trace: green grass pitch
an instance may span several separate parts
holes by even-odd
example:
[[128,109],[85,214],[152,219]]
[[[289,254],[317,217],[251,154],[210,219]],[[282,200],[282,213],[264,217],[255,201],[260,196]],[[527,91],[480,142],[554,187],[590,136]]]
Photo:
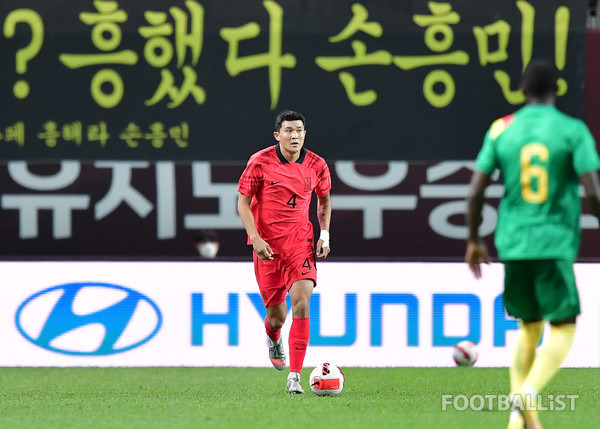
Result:
[[[508,390],[508,370],[504,368],[460,368],[345,368],[346,386],[342,394],[336,398],[318,397],[309,391],[308,380],[310,368],[303,369],[302,380],[306,395],[287,395],[284,390],[287,372],[263,368],[0,368],[0,428],[200,428],[367,428],[371,429],[388,428],[506,428],[508,412],[499,410],[494,404],[493,409],[459,411],[451,407],[442,411],[442,395],[468,395],[505,394]],[[579,395],[574,410],[544,411],[540,414],[545,428],[597,428],[600,421],[600,369],[562,369],[544,393]]]

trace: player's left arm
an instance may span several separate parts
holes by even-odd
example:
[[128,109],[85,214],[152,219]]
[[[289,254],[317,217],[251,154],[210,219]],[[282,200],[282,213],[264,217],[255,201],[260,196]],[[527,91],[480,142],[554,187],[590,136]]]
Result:
[[330,251],[329,236],[329,232],[332,208],[331,207],[331,200],[329,192],[328,194],[318,197],[317,206],[317,216],[321,231],[316,250],[317,252],[317,257],[325,259]]

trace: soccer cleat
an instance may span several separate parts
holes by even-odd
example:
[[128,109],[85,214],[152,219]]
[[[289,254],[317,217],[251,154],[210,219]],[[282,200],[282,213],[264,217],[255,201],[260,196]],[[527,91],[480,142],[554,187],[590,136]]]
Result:
[[285,359],[285,353],[281,337],[277,342],[273,342],[269,337],[269,357],[274,367],[278,370],[283,370],[286,364]]
[[286,392],[290,394],[304,394],[305,392],[302,387],[300,383],[300,374],[295,372],[290,372],[287,378],[287,381]]
[[543,427],[540,421],[535,419],[533,420],[525,420],[525,424],[524,428],[527,429],[543,429]]

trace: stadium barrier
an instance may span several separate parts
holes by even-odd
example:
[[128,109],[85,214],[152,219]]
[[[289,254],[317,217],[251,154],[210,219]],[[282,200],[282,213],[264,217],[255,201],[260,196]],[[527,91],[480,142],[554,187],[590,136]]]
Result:
[[[266,339],[262,322],[265,312],[255,281],[252,263],[205,262],[1,262],[0,266],[1,290],[0,295],[1,341],[0,366],[228,366],[269,367]],[[471,340],[478,346],[480,355],[476,367],[504,367],[510,363],[510,347],[516,332],[516,322],[505,315],[501,302],[503,269],[500,263],[483,267],[483,280],[475,280],[464,263],[353,263],[325,262],[319,264],[319,283],[311,302],[311,337],[305,365],[310,367],[326,360],[347,367],[453,366],[452,346],[460,340]],[[600,264],[576,264],[576,274],[579,285],[582,310],[573,347],[563,366],[570,367],[600,367],[600,343],[598,339],[600,292],[596,283],[600,275]],[[289,317],[283,333],[286,344],[291,320]]]

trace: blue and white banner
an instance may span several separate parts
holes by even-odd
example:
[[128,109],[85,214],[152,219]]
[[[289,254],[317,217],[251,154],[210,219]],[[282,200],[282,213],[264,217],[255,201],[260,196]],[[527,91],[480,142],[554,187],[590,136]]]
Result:
[[[251,263],[206,262],[0,262],[0,337],[3,351],[0,355],[0,366],[233,366],[270,367],[263,321],[265,312],[257,287]],[[350,263],[324,262],[319,265],[319,282],[311,302],[311,339],[305,362],[307,368],[328,359],[346,367],[453,366],[452,346],[463,339],[476,343],[480,352],[476,366],[501,367],[510,365],[510,351],[517,327],[516,322],[506,316],[501,303],[503,269],[501,263],[483,267],[484,279],[476,281],[463,263]],[[582,310],[573,347],[563,365],[569,367],[600,367],[600,288],[596,285],[600,274],[600,264],[576,264]],[[286,347],[291,318],[291,313],[283,330]]]

